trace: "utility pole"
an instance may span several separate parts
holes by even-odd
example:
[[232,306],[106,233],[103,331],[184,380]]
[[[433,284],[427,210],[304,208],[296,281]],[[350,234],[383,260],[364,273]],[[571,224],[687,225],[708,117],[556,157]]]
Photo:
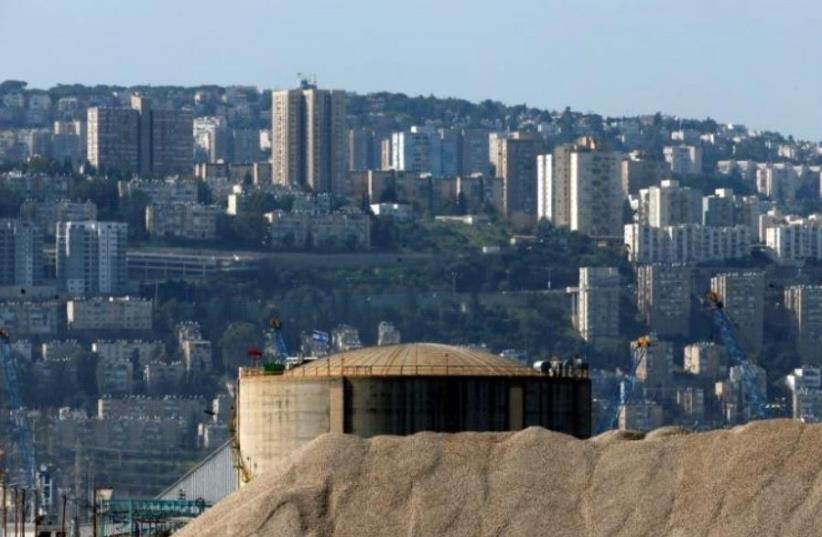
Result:
[[62,495],[62,499],[61,522],[61,534],[65,537],[66,533],[66,513],[67,497],[64,491]]
[[21,502],[20,531],[20,537],[25,537],[26,513],[27,507],[26,498],[27,492],[25,488],[21,488]]
[[7,504],[6,485],[6,477],[4,473],[2,480],[2,517],[3,537],[8,537],[7,518],[7,509],[6,502]]
[[93,488],[92,509],[92,537],[98,537],[97,522],[97,491],[96,487]]
[[36,537],[38,534],[38,528],[39,504],[39,500],[40,496],[37,489],[33,489],[33,512],[32,516],[34,529],[34,536]]
[[18,524],[19,514],[18,491],[16,485],[13,489],[13,500],[14,518],[13,525],[14,537],[18,537]]

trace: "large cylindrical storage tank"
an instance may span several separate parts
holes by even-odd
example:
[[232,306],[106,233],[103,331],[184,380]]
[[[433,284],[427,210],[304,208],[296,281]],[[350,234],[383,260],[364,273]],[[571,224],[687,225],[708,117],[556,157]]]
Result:
[[279,374],[265,374],[261,369],[241,370],[239,385],[237,434],[243,467],[252,477],[266,470],[295,449],[325,432],[343,432],[367,437],[383,434],[411,434],[422,431],[452,432],[517,430],[535,425],[585,438],[591,432],[591,403],[590,382],[585,369],[569,369],[544,373],[480,350],[439,344],[405,344],[361,349],[333,355]]
[[328,378],[315,378],[290,381],[286,377],[266,375],[260,371],[244,370],[240,376],[236,431],[244,467],[251,476],[256,475],[281,458],[320,435],[330,431],[329,416],[329,398],[330,386],[336,380]]

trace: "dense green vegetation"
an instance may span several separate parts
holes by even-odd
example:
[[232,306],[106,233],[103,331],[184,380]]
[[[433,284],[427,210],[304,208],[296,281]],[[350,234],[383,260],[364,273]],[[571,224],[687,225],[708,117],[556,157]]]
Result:
[[[221,371],[230,374],[246,362],[245,349],[262,344],[262,334],[268,317],[276,311],[284,320],[286,342],[292,351],[298,350],[300,334],[316,328],[328,330],[343,322],[359,328],[364,345],[376,343],[376,325],[385,319],[396,324],[406,341],[438,341],[459,344],[484,344],[495,351],[513,347],[529,352],[532,357],[545,357],[555,353],[567,357],[579,353],[588,356],[597,366],[620,366],[626,355],[627,338],[594,350],[579,339],[570,322],[570,299],[563,288],[577,284],[579,266],[611,265],[630,271],[619,252],[597,246],[593,240],[543,224],[533,240],[514,246],[506,246],[508,233],[501,225],[473,227],[456,224],[399,225],[396,237],[409,237],[408,252],[419,246],[437,254],[426,260],[406,261],[400,254],[395,265],[365,268],[285,268],[271,260],[251,276],[222,276],[200,284],[170,282],[151,289],[159,298],[155,328],[171,342],[174,325],[184,318],[200,322],[206,335],[214,340]],[[625,334],[639,334],[634,308],[625,290]],[[489,243],[504,245],[499,254],[481,255],[478,247]]]

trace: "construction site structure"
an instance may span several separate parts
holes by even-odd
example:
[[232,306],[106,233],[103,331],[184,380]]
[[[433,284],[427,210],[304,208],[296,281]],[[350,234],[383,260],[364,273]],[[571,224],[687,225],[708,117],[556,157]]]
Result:
[[[743,398],[750,410],[747,419],[764,419],[770,416],[766,393],[764,393],[758,380],[754,365],[749,359],[736,338],[731,321],[724,312],[724,303],[722,298],[715,290],[709,290],[703,298],[695,297],[709,307],[713,325],[720,342],[726,350],[731,367],[737,367],[740,373],[740,381]],[[648,351],[653,342],[653,336],[647,335],[639,338],[633,344],[635,351],[632,356],[632,361],[624,378],[619,384],[619,390],[608,398],[605,408],[595,428],[595,435],[617,427],[619,416],[633,400],[637,370],[643,362],[648,359]]]
[[208,506],[202,499],[191,500],[183,498],[172,500],[132,499],[112,499],[110,494],[100,494],[96,499],[94,506],[93,535],[100,537],[126,536],[131,537],[165,536],[182,527],[189,521],[203,513]]
[[[2,363],[5,389],[8,399],[9,412],[12,419],[16,456],[14,465],[10,467],[8,456],[3,477],[3,530],[6,534],[8,518],[6,511],[7,505],[5,500],[7,488],[11,488],[13,495],[12,511],[15,528],[19,527],[24,528],[29,519],[33,522],[36,534],[40,512],[39,503],[39,491],[35,488],[36,478],[36,470],[35,453],[25,409],[22,403],[16,368],[13,360],[10,334],[4,329],[0,328],[0,353],[2,353]],[[11,483],[7,484],[10,477]]]
[[34,486],[36,469],[34,449],[24,407],[22,403],[15,365],[13,360],[10,335],[6,330],[0,328],[0,352],[2,352],[3,369],[6,393],[8,398],[9,410],[13,420],[15,444],[19,455],[19,459],[16,478],[29,490],[33,490]]
[[750,409],[749,419],[765,419],[770,417],[766,393],[763,393],[754,368],[754,364],[750,361],[735,336],[731,322],[724,312],[724,304],[721,296],[714,291],[709,291],[706,295],[705,300],[710,309],[713,323],[721,343],[725,347],[731,367],[737,367],[740,373],[740,381],[743,397]]
[[594,433],[599,434],[615,428],[618,424],[620,413],[624,411],[625,407],[633,401],[633,397],[636,381],[636,376],[637,370],[642,362],[647,360],[648,350],[653,342],[653,336],[649,335],[645,335],[634,341],[634,347],[637,352],[632,353],[631,362],[624,378],[619,384],[619,391],[612,396],[607,402],[604,410],[596,425]]
[[272,316],[268,322],[268,327],[264,334],[265,341],[266,345],[263,354],[268,364],[277,364],[284,367],[288,358],[288,349],[282,334],[283,324],[281,318],[277,316]]
[[535,369],[476,348],[430,343],[408,343],[359,349],[335,354],[274,374],[262,368],[241,368],[238,381],[237,410],[234,422],[234,442],[241,481],[251,480],[276,464],[296,449],[323,434],[333,432],[369,437],[380,435],[407,435],[422,431],[447,432],[478,431],[515,431],[531,426],[539,426],[583,438],[590,436],[591,428],[590,382],[587,364],[570,360]]

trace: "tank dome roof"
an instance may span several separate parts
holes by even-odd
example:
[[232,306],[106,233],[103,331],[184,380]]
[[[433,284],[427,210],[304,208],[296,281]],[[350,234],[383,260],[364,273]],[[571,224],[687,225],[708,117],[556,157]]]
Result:
[[468,376],[540,376],[539,372],[517,362],[497,356],[481,349],[433,343],[410,343],[394,345],[369,347],[331,355],[326,358],[313,361],[286,372],[283,376]]

